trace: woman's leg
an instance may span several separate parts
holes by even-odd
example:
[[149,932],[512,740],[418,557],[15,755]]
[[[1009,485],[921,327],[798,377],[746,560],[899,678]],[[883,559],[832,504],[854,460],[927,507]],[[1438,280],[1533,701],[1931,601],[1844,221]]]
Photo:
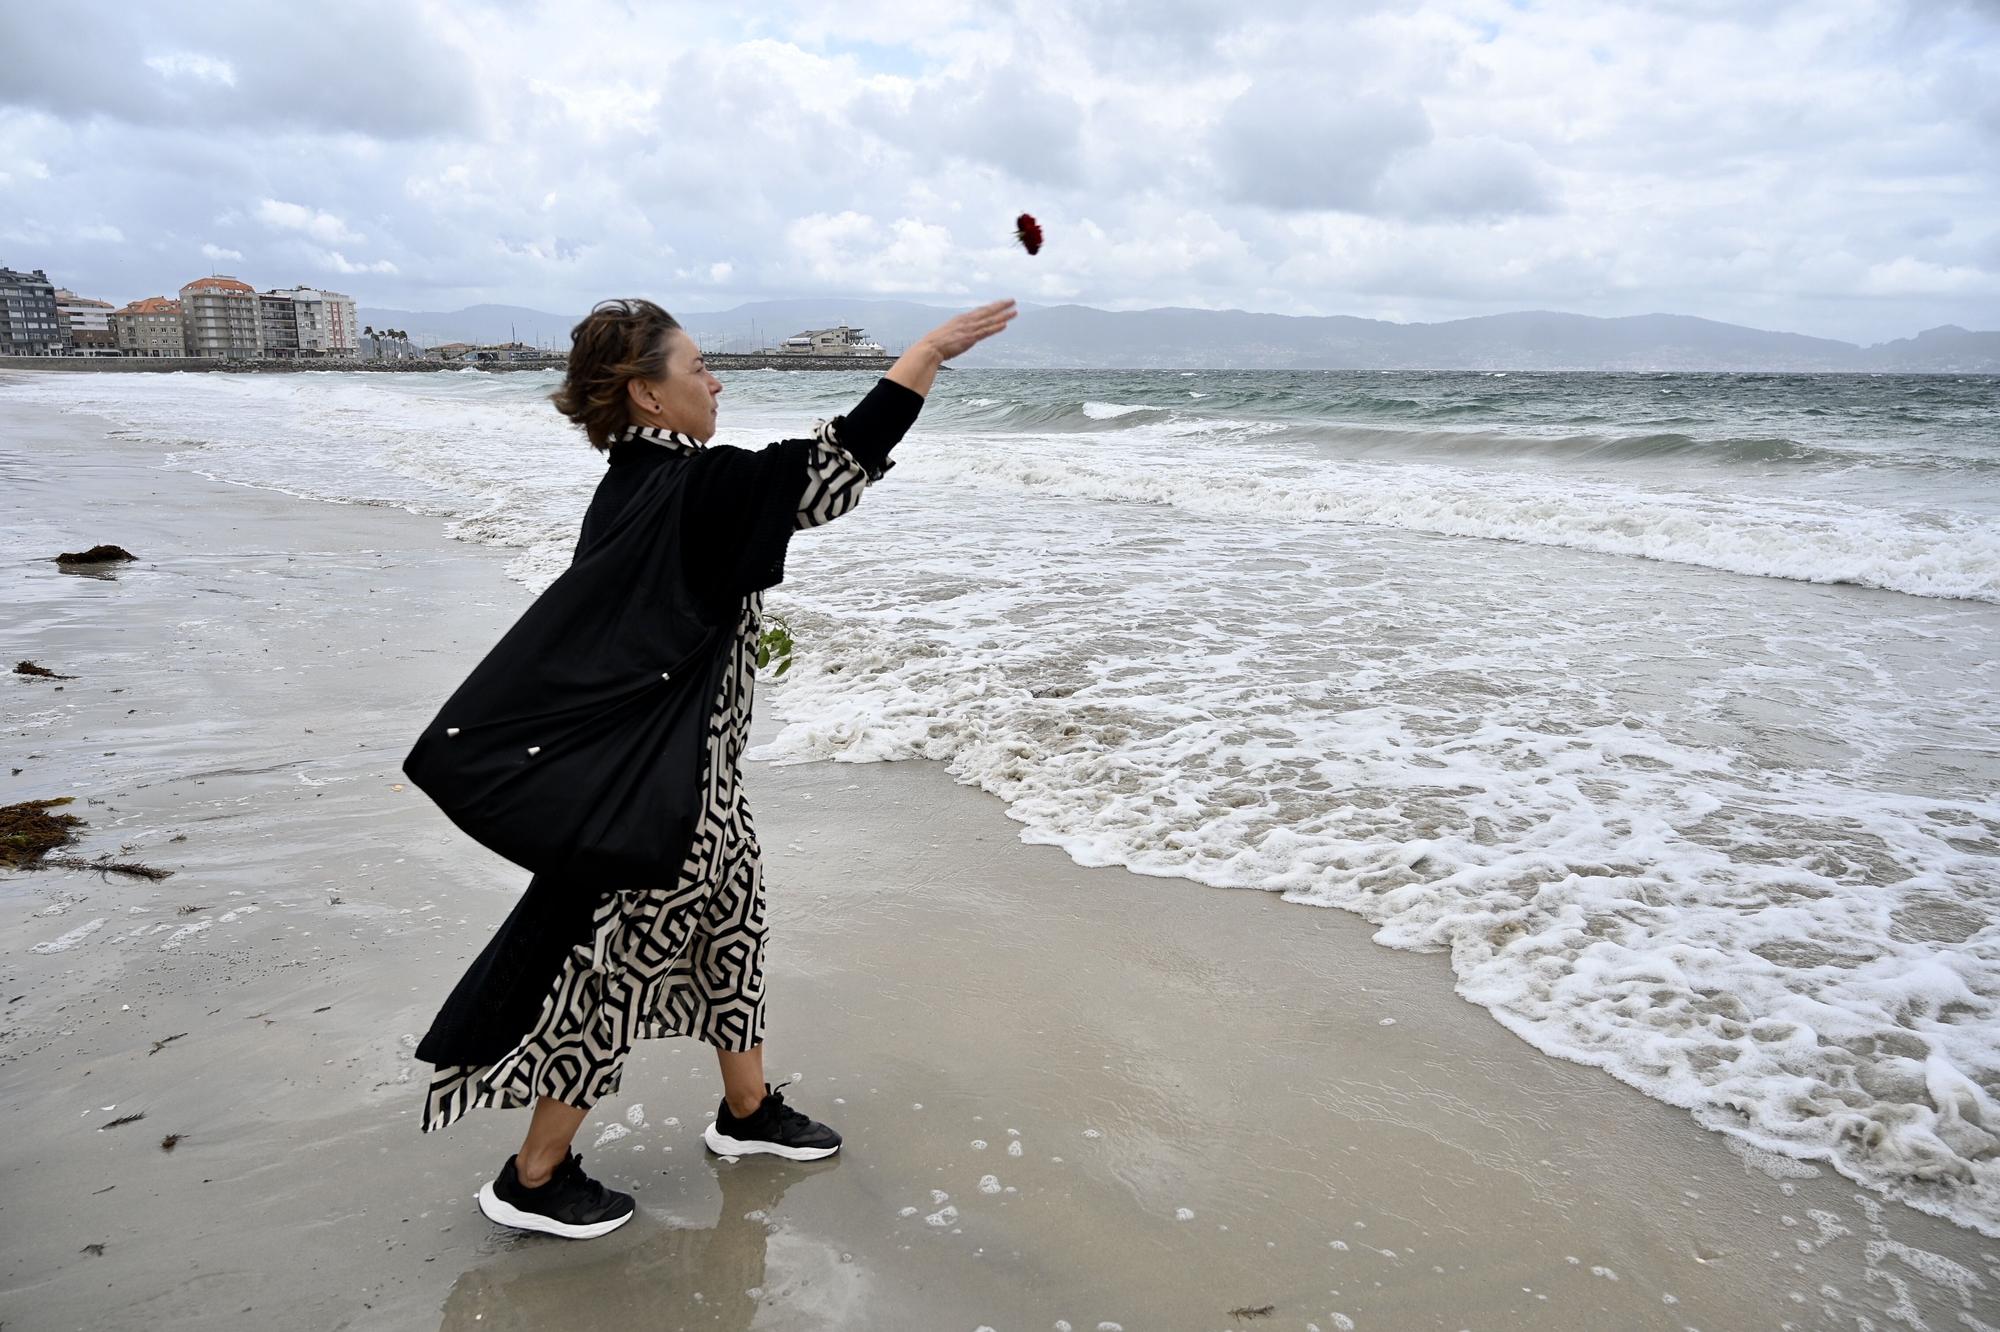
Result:
[[748,1051],[738,1052],[717,1048],[717,1056],[724,1088],[724,1097],[732,1114],[742,1118],[753,1114],[763,1102],[767,1085],[764,1070],[763,1047],[761,1043]]
[[522,1185],[528,1188],[538,1188],[547,1182],[554,1169],[567,1158],[573,1137],[587,1115],[586,1111],[548,1097],[541,1097],[536,1102],[527,1134],[516,1158],[516,1172]]

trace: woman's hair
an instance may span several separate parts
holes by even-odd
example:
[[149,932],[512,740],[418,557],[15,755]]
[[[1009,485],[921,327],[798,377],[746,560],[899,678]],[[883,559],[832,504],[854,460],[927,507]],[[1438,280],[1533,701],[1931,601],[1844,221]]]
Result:
[[658,379],[666,375],[668,333],[682,326],[666,310],[645,299],[628,298],[602,301],[572,330],[572,343],[564,381],[550,397],[559,412],[583,428],[591,444],[602,451],[630,424],[630,398],[625,385],[633,379]]

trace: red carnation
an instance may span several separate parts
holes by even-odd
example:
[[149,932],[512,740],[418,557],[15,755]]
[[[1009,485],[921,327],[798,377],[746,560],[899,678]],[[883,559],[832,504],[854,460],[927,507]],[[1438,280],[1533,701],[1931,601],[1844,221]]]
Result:
[[1023,213],[1017,219],[1015,237],[1031,256],[1037,254],[1043,242],[1043,234],[1041,226],[1031,214]]

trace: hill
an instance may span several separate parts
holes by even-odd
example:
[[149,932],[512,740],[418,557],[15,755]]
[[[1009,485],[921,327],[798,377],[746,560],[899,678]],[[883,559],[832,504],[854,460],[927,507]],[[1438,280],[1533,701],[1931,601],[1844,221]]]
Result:
[[[1025,306],[1011,331],[962,361],[967,368],[1182,368],[1725,371],[1848,371],[2000,373],[2000,334],[1946,326],[1873,347],[1680,315],[1654,314],[1609,318],[1545,311],[1518,312],[1431,323],[1400,323],[1349,316],[1300,316],[1177,308],[1111,312],[1081,305]],[[711,350],[749,352],[808,327],[853,323],[894,353],[945,317],[949,308],[898,300],[815,298],[747,303],[727,311],[685,313],[681,322]],[[577,317],[505,305],[479,305],[446,314],[363,308],[362,322],[405,329],[421,343],[515,339],[562,348]]]

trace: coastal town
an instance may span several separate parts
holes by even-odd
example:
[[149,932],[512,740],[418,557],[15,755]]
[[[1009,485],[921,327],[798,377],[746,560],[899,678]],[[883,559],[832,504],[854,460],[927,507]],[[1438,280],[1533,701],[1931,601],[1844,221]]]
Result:
[[[563,361],[563,350],[512,340],[488,344],[459,341],[423,345],[405,330],[361,325],[353,296],[303,285],[261,291],[234,276],[213,274],[189,280],[174,296],[150,295],[119,305],[58,286],[45,271],[0,268],[0,358],[49,358],[49,368],[100,369],[296,369],[337,362],[344,368],[429,369],[467,366],[488,369],[548,367]],[[861,329],[845,325],[807,330],[753,352],[711,353],[710,362],[734,368],[769,366],[864,368],[887,360],[887,352]]]
[[[352,359],[383,354],[380,346],[363,346],[353,297],[304,285],[260,292],[247,283],[226,275],[201,276],[183,285],[174,296],[147,296],[120,306],[55,285],[44,271],[0,268],[0,354],[15,356],[68,356],[161,359]],[[368,329],[369,343],[397,341]]]

